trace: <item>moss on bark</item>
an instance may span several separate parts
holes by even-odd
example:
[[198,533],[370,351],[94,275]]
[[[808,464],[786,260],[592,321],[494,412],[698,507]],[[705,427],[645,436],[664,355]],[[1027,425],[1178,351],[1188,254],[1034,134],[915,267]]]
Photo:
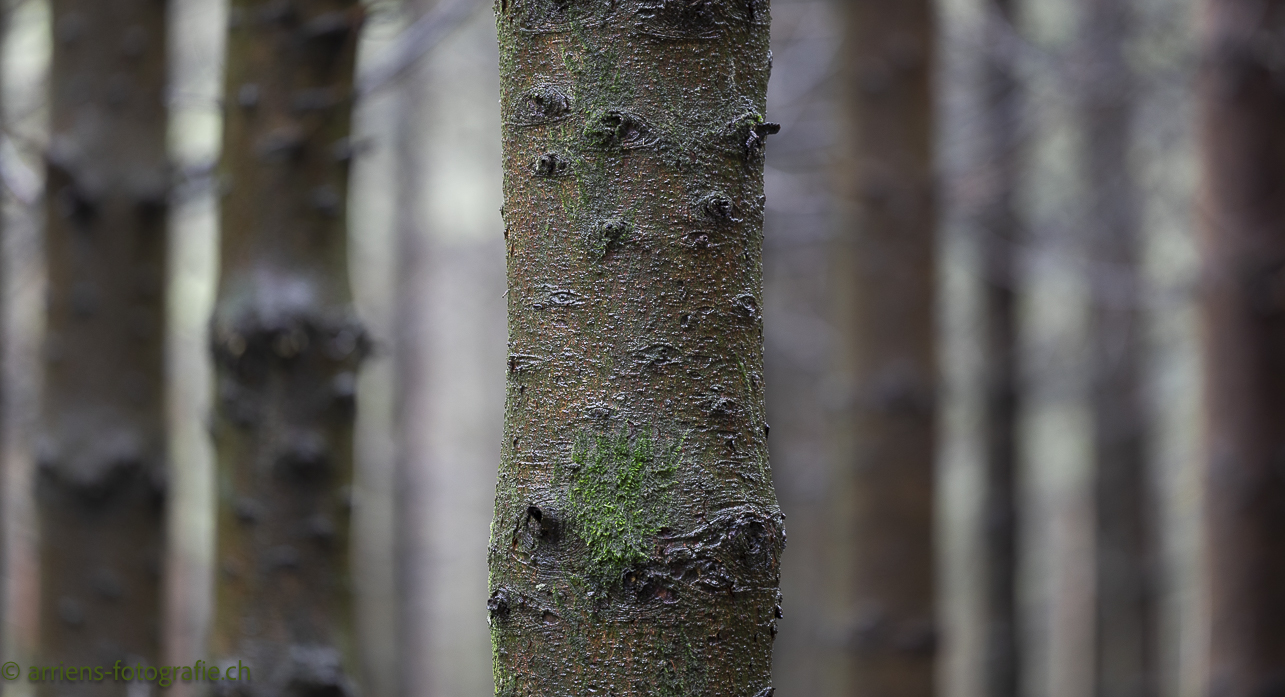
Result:
[[681,449],[681,442],[673,449],[656,454],[650,435],[643,433],[631,440],[626,433],[613,434],[596,434],[587,438],[592,444],[580,442],[573,451],[574,482],[570,490],[570,506],[575,532],[590,551],[589,573],[601,585],[609,585],[621,579],[627,568],[647,560],[651,540],[665,527],[667,492],[671,484]]
[[769,68],[766,3],[744,0],[715,1],[501,0],[495,4],[500,36],[510,348],[506,428],[490,552],[492,625],[497,694],[692,694],[751,696],[770,691],[771,646],[780,609],[777,585],[785,534],[768,473],[763,409],[761,288],[763,144],[776,127],[763,117]]

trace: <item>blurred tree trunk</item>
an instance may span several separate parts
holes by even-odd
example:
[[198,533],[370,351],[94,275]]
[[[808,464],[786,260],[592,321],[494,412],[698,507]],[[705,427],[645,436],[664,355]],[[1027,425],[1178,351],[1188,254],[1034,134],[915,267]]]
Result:
[[1091,401],[1094,421],[1096,540],[1095,694],[1101,697],[1145,697],[1154,694],[1156,674],[1154,600],[1149,575],[1153,553],[1148,530],[1152,499],[1147,488],[1146,420],[1142,380],[1142,339],[1139,206],[1131,165],[1135,86],[1125,52],[1133,24],[1132,4],[1124,0],[1086,0],[1080,39],[1084,72],[1080,100],[1088,203],[1084,211],[1091,305]]
[[1205,400],[1207,512],[1206,547],[1211,619],[1209,693],[1238,697],[1276,693],[1285,685],[1285,490],[1285,267],[1285,69],[1278,58],[1285,26],[1285,0],[1208,0],[1204,3],[1203,68],[1199,89],[1203,185],[1201,213],[1204,274]]
[[[501,159],[498,50],[494,15],[486,2],[401,83],[419,92],[418,101],[401,116],[406,138],[399,151],[407,171],[402,180],[403,249],[397,262],[405,265],[400,284],[398,320],[399,455],[405,476],[397,495],[404,497],[398,532],[411,548],[402,547],[405,654],[415,665],[404,665],[406,691],[421,695],[493,694],[490,627],[476,620],[489,595],[487,561],[475,553],[488,545],[503,425],[507,339],[504,221],[496,214],[503,201]],[[455,3],[436,5],[426,22],[441,22],[455,11]]]
[[[117,659],[154,665],[159,659],[165,487],[164,382],[166,239],[170,170],[166,153],[167,4],[156,0],[56,0],[51,4],[54,33],[50,95],[52,134],[47,156],[46,239],[48,290],[45,382],[36,490],[40,536],[40,660],[75,665],[109,665]],[[104,681],[86,689],[95,694],[124,694],[123,684]],[[51,695],[55,686],[46,682],[37,689]]]
[[854,613],[849,674],[842,692],[880,697],[927,697],[934,693],[934,658],[936,654],[934,476],[937,363],[935,333],[936,243],[933,76],[936,35],[934,4],[921,0],[892,3],[845,3],[845,42],[840,54],[843,145],[839,153],[841,195],[850,215],[837,257],[840,281],[851,285],[837,323],[841,369],[849,374],[853,391],[847,426],[853,440],[849,459],[851,488],[841,491],[848,518],[851,552],[847,597]]
[[[396,577],[399,625],[397,629],[399,660],[398,692],[404,697],[424,695],[431,684],[433,666],[430,574],[431,554],[428,465],[423,459],[428,450],[425,440],[431,421],[425,353],[427,328],[420,311],[427,295],[427,242],[422,202],[427,192],[426,177],[429,163],[424,155],[424,138],[430,129],[423,122],[428,94],[421,71],[414,71],[399,84],[396,142],[397,199],[395,227],[396,265],[399,292],[394,298],[396,334],[394,339],[396,466],[395,475],[395,556],[398,566]],[[434,0],[405,0],[403,5],[408,25],[420,19],[435,4]]]
[[[8,275],[5,271],[7,262],[0,262],[0,376],[5,375],[4,367],[10,362],[3,357],[10,354],[9,350],[10,330],[7,310],[9,306]],[[3,435],[9,422],[7,403],[13,394],[7,380],[0,377],[0,464],[8,460],[4,456],[6,439]],[[6,466],[0,465],[0,531],[14,529],[17,518],[10,507],[3,504],[6,491]],[[0,55],[3,55],[11,23],[12,8],[5,7],[0,13]],[[11,254],[8,227],[4,222],[4,211],[0,208],[0,250],[0,254],[7,256]],[[0,597],[8,598],[10,590],[11,563],[0,560],[0,568],[6,568],[6,572],[0,579]],[[10,123],[5,114],[5,100],[0,93],[0,126],[5,134],[11,133]],[[10,615],[6,607],[9,603],[0,603],[0,626],[9,626]],[[0,552],[0,559],[11,559],[10,552],[4,542],[4,533],[0,532]],[[0,193],[0,206],[8,205],[8,198],[13,192]]]
[[985,363],[985,478],[982,508],[984,531],[984,617],[986,642],[984,672],[985,689],[987,697],[1017,697],[1021,684],[1021,656],[1019,651],[1018,578],[1018,525],[1017,436],[1019,391],[1018,280],[1018,245],[1020,230],[1015,205],[1020,176],[1021,94],[1009,41],[1001,40],[998,35],[1015,31],[1018,9],[1016,0],[993,0],[995,30],[983,65],[983,85],[986,114],[987,178],[990,196],[981,212],[979,233],[982,237],[984,312],[983,359]]
[[213,655],[223,666],[242,660],[263,692],[353,694],[356,671],[349,550],[355,373],[368,343],[352,308],[348,278],[346,219],[354,54],[363,14],[358,0],[273,1],[235,0],[230,10],[225,97],[226,112],[221,170],[225,192],[221,213],[221,271],[211,333],[217,384],[215,439],[218,456],[218,573],[213,624]]
[[490,610],[497,694],[688,694],[769,697],[771,649],[780,607],[778,580],[784,533],[768,470],[762,379],[761,273],[764,143],[777,126],[763,121],[769,64],[767,1],[647,1],[612,12],[605,3],[499,0],[498,9],[509,277],[509,346],[506,424],[490,549]]

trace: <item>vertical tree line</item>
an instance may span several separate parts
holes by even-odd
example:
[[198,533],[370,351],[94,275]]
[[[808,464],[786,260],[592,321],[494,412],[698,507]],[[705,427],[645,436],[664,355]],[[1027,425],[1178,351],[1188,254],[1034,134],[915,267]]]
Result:
[[1101,697],[1140,697],[1154,694],[1156,683],[1155,599],[1150,576],[1155,561],[1152,539],[1156,511],[1148,477],[1147,423],[1143,386],[1143,327],[1139,195],[1133,174],[1133,123],[1137,87],[1126,55],[1134,32],[1133,3],[1123,0],[1087,0],[1079,38],[1084,70],[1081,89],[1081,130],[1085,141],[1083,175],[1087,192],[1084,216],[1090,292],[1090,401],[1093,417],[1096,577],[1095,694]]
[[1018,605],[1019,533],[1018,425],[1019,421],[1019,357],[1018,304],[1020,224],[1015,203],[1022,174],[1022,93],[1012,48],[1020,11],[1018,0],[994,0],[989,21],[993,30],[983,64],[982,80],[988,196],[978,216],[982,255],[984,386],[984,476],[982,500],[983,540],[983,619],[986,643],[983,656],[984,689],[987,697],[1017,697],[1022,680]]
[[[768,0],[495,0],[499,41],[509,328],[503,442],[488,553],[488,620],[496,695],[683,694],[772,697],[771,661],[778,620],[790,606],[777,589],[786,536],[766,449],[762,276],[765,144],[779,129],[767,112]],[[350,542],[356,376],[374,343],[356,317],[348,277],[348,194],[356,50],[366,11],[358,0],[230,0],[220,187],[221,265],[209,347],[216,375],[212,436],[218,452],[216,584],[211,659],[252,666],[253,681],[233,691],[331,696],[361,693]],[[52,50],[43,208],[48,291],[34,496],[39,527],[38,661],[78,665],[160,664],[167,485],[165,395],[167,232],[173,174],[167,153],[168,1],[50,0]],[[830,613],[846,624],[818,685],[849,695],[928,697],[946,630],[936,605],[942,593],[936,566],[938,365],[937,14],[932,2],[832,3],[841,21],[833,179],[840,215],[830,249],[835,293],[833,364],[846,397],[825,444],[838,464],[826,508]],[[1199,84],[1205,465],[1209,694],[1262,697],[1285,686],[1285,235],[1285,0],[1204,0]],[[1155,570],[1164,541],[1149,473],[1144,217],[1147,193],[1137,172],[1139,2],[1077,2],[1074,119],[1083,140],[1070,160],[1084,191],[1075,214],[1087,263],[1088,430],[1092,448],[1093,541],[1093,669],[1080,684],[1100,697],[1149,697],[1161,690],[1161,607]],[[981,689],[989,697],[1015,697],[1031,683],[1019,612],[1020,252],[1032,236],[1018,202],[1032,168],[1023,156],[1025,82],[1007,34],[1023,12],[1020,0],[983,0],[1006,38],[993,37],[977,76],[986,192],[969,225],[981,231],[982,456],[980,561]],[[424,494],[447,475],[419,460],[436,447],[424,426],[440,406],[420,304],[451,281],[429,267],[420,203],[432,183],[423,142],[435,127],[427,87],[408,84],[399,108],[396,259],[397,487],[398,602],[409,618],[398,627],[400,689],[409,695],[441,669],[426,603],[445,512],[428,508]],[[441,314],[467,315],[479,303],[443,294]],[[403,0],[412,19],[426,14],[433,0]],[[116,695],[130,688],[107,681],[80,689]]]
[[492,592],[489,603],[497,695],[619,692],[770,696],[770,652],[781,607],[777,588],[784,530],[771,485],[763,401],[761,266],[764,140],[778,128],[765,120],[768,56],[768,3],[757,0],[714,2],[569,3],[500,1],[496,7],[500,38],[510,345],[505,432],[489,554]]
[[1230,695],[1263,695],[1281,689],[1285,668],[1285,533],[1285,482],[1280,475],[1285,453],[1285,267],[1285,74],[1276,52],[1285,36],[1285,1],[1207,0],[1202,5],[1202,70],[1198,87],[1200,156],[1203,172],[1198,208],[1203,265],[1203,318],[1205,397],[1206,572],[1210,589],[1209,692]]
[[[429,519],[427,497],[431,484],[427,477],[428,465],[424,460],[430,411],[429,398],[431,388],[423,358],[428,338],[418,314],[423,294],[430,290],[426,279],[427,245],[421,201],[426,182],[423,120],[427,115],[427,90],[415,80],[406,80],[401,88],[397,127],[398,169],[397,210],[394,234],[397,253],[396,272],[401,292],[394,301],[398,333],[395,342],[396,385],[395,414],[397,421],[396,501],[397,589],[397,599],[401,609],[397,631],[400,660],[399,689],[403,697],[421,694],[431,682],[434,665],[427,658],[431,648],[430,630],[426,622],[431,598]],[[421,19],[433,3],[428,0],[406,0],[404,5],[409,23]]]
[[892,3],[848,3],[842,8],[845,34],[840,55],[841,144],[836,161],[840,195],[846,216],[835,260],[844,290],[836,323],[840,344],[840,369],[852,384],[851,409],[840,428],[851,435],[850,449],[845,452],[848,487],[841,492],[842,533],[850,568],[845,569],[847,602],[855,612],[842,691],[885,697],[924,697],[933,694],[937,633],[934,533],[935,517],[934,467],[937,391],[935,288],[936,242],[933,75],[936,33],[932,3],[917,1]]
[[[52,3],[53,51],[49,93],[52,134],[46,157],[45,238],[49,287],[44,354],[45,371],[36,492],[40,537],[40,659],[101,666],[120,659],[152,665],[159,661],[166,457],[163,399],[167,217],[170,173],[166,148],[167,4],[156,0],[56,0]],[[92,690],[100,695],[119,691],[114,685],[99,683]]]
[[353,310],[348,278],[346,210],[355,50],[364,12],[357,0],[294,2],[235,0],[229,18],[222,161],[221,266],[211,335],[216,373],[216,416],[213,433],[218,455],[217,574],[212,652],[220,662],[242,660],[254,667],[256,691],[354,694],[357,676],[349,547],[356,372],[368,345]]

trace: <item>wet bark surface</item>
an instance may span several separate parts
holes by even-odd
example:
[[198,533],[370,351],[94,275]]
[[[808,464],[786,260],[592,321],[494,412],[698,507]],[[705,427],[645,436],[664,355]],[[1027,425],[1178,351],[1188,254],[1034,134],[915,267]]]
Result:
[[500,41],[510,319],[506,424],[489,555],[491,574],[490,614],[497,695],[591,694],[771,696],[770,663],[779,599],[779,560],[786,540],[767,462],[761,315],[762,179],[765,139],[777,129],[763,117],[769,71],[767,3],[759,0],[499,1],[496,5]]
[[845,692],[882,697],[926,697],[934,692],[933,668],[937,642],[934,569],[934,450],[937,391],[934,300],[936,267],[932,75],[936,33],[931,2],[851,3],[844,8],[845,39],[839,60],[843,126],[837,165],[846,215],[835,253],[838,278],[849,287],[836,320],[841,368],[851,383],[844,425],[852,440],[847,455],[848,485],[840,491],[850,550],[844,575],[853,620],[847,639],[850,655]]
[[[153,0],[56,0],[52,4],[53,52],[50,82],[51,143],[46,154],[46,263],[49,278],[45,370],[36,492],[40,537],[40,660],[71,665],[107,665],[117,660],[154,664],[159,658],[165,481],[163,381],[167,218],[170,172],[166,154],[166,3]],[[59,693],[124,694],[125,684],[108,681],[59,686]],[[41,693],[52,693],[54,684],[37,686]]]
[[1211,614],[1209,694],[1234,697],[1276,694],[1285,688],[1285,532],[1285,427],[1285,266],[1285,71],[1275,54],[1285,35],[1285,1],[1209,0],[1203,4],[1203,71],[1200,82],[1202,185],[1200,213],[1204,277],[1203,296],[1207,512],[1205,543]]
[[346,216],[354,54],[363,12],[355,0],[236,0],[230,9],[225,98],[221,267],[216,308],[211,329],[217,386],[214,431],[218,462],[217,574],[212,654],[222,664],[242,662],[253,670],[251,682],[216,683],[220,690],[244,694],[345,695],[356,693],[349,540],[355,375],[368,343],[352,307],[348,278]]
[[1094,432],[1096,568],[1095,694],[1101,697],[1145,697],[1157,691],[1157,671],[1155,597],[1150,576],[1154,553],[1151,530],[1154,498],[1149,490],[1146,447],[1147,429],[1143,389],[1140,198],[1131,167],[1136,84],[1125,55],[1134,22],[1132,3],[1116,0],[1088,0],[1081,29],[1085,78],[1080,106],[1086,148],[1084,170],[1088,194],[1085,222],[1091,304],[1091,399]]

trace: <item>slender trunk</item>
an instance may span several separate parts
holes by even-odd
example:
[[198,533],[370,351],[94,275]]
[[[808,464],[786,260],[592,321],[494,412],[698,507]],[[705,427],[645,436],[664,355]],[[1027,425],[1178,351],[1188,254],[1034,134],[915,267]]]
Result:
[[[15,517],[11,508],[3,504],[8,488],[5,484],[7,466],[0,465],[0,551],[0,566],[0,598],[8,598],[9,587],[10,564],[6,561],[9,557],[5,540],[7,531],[13,529]],[[9,355],[10,331],[8,317],[9,295],[7,291],[9,274],[5,272],[5,263],[0,261],[0,376],[5,376],[5,367],[10,363],[4,356]],[[9,381],[0,377],[0,463],[6,462],[5,433],[10,420],[6,404],[12,395]],[[5,6],[0,11],[0,56],[4,52],[13,9]],[[10,249],[9,234],[3,220],[4,216],[0,214],[0,250]],[[5,115],[5,100],[0,93],[0,128],[5,133],[10,133],[10,124]],[[0,600],[0,626],[9,626],[10,615],[6,610],[6,602]],[[7,203],[7,197],[0,193],[0,203]],[[7,251],[0,251],[7,256]]]
[[1087,0],[1080,38],[1085,72],[1081,95],[1081,115],[1085,144],[1084,176],[1088,192],[1084,216],[1090,273],[1092,369],[1091,386],[1095,456],[1095,694],[1099,697],[1149,697],[1156,689],[1154,598],[1149,577],[1152,549],[1148,532],[1151,497],[1148,492],[1145,411],[1141,380],[1142,327],[1139,266],[1140,243],[1138,201],[1130,164],[1135,87],[1124,51],[1133,26],[1131,4],[1122,0]]
[[[430,489],[426,439],[429,426],[429,391],[425,366],[426,328],[420,309],[427,296],[427,243],[422,202],[427,191],[424,146],[427,91],[421,71],[414,71],[399,84],[396,142],[397,146],[397,198],[395,226],[396,274],[400,291],[395,298],[395,401],[394,412],[396,445],[395,496],[395,553],[398,565],[396,580],[399,624],[397,628],[399,660],[398,691],[404,697],[427,694],[433,670],[431,599],[431,545],[428,508]],[[408,24],[419,20],[434,3],[430,0],[405,0],[404,7]]]
[[[1014,206],[1021,174],[1020,161],[1021,93],[1011,53],[997,48],[987,54],[983,74],[991,197],[980,216],[983,262],[985,394],[985,475],[982,512],[984,528],[984,621],[985,625],[984,684],[987,697],[1017,697],[1021,684],[1021,663],[1018,606],[1018,529],[1017,432],[1019,401],[1017,296],[1018,272],[1017,247],[1021,230]],[[1017,16],[1016,0],[994,0],[994,10],[1000,31],[1013,31]],[[1002,42],[992,40],[991,46],[1003,46]]]
[[[54,35],[50,93],[51,143],[47,153],[46,258],[49,285],[44,388],[36,490],[40,537],[40,660],[71,665],[111,665],[115,660],[153,665],[159,660],[165,461],[163,390],[167,216],[170,173],[166,150],[166,3],[153,0],[55,0],[52,4]],[[125,684],[109,681],[86,684],[87,694],[125,694]],[[53,695],[54,683],[41,683],[39,692]]]
[[844,140],[839,156],[843,201],[850,214],[838,259],[841,277],[852,287],[848,304],[837,320],[843,365],[854,389],[847,427],[853,440],[849,463],[850,488],[839,492],[848,506],[851,562],[847,592],[855,623],[850,637],[852,662],[844,692],[879,697],[927,697],[933,694],[936,635],[934,540],[934,455],[937,376],[935,329],[935,275],[934,116],[932,86],[936,32],[932,2],[907,0],[895,3],[844,3],[846,41],[840,57]]
[[[502,205],[498,51],[494,16],[488,3],[401,82],[415,82],[421,95],[416,107],[401,114],[410,131],[402,152],[406,157],[405,200],[398,213],[407,219],[399,262],[410,265],[401,283],[398,362],[413,372],[398,371],[401,462],[409,476],[399,493],[407,499],[398,524],[412,550],[402,546],[398,553],[407,566],[403,616],[406,643],[401,649],[416,665],[406,665],[407,690],[422,695],[486,695],[494,692],[489,627],[477,617],[489,594],[487,568],[474,553],[488,546],[504,409],[506,344],[505,249],[502,218],[494,213]],[[431,11],[436,22],[459,4],[453,0]]]
[[778,584],[784,533],[768,470],[762,379],[761,272],[764,140],[777,127],[763,120],[769,71],[767,2],[760,0],[644,0],[622,3],[499,0],[510,344],[506,423],[490,551],[492,632],[497,694],[687,694],[769,697],[771,651],[780,607]]
[[1207,511],[1206,547],[1211,619],[1209,693],[1234,697],[1271,694],[1285,685],[1285,528],[1285,332],[1285,78],[1278,52],[1285,27],[1285,0],[1206,0],[1204,10],[1204,64],[1199,89],[1203,186],[1200,214],[1205,284],[1203,296]]
[[215,438],[218,461],[218,563],[212,651],[220,666],[248,665],[256,693],[354,694],[356,673],[349,552],[355,374],[367,343],[351,303],[347,264],[346,204],[354,53],[363,14],[358,0],[234,0],[230,13],[225,94],[221,271],[211,332],[217,383]]

